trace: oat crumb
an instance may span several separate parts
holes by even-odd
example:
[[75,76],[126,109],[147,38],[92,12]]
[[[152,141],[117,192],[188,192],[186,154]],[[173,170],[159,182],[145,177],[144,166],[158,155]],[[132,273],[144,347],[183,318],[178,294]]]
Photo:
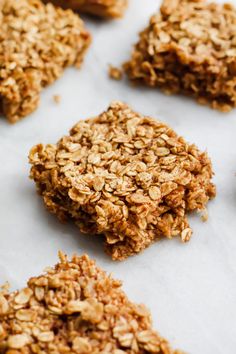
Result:
[[201,219],[204,223],[205,222],[208,220],[208,210],[206,209],[204,209],[201,214]]
[[122,69],[121,69],[117,67],[115,67],[111,65],[109,65],[109,76],[111,79],[119,81],[122,80],[123,74],[123,73]]
[[55,95],[54,94],[53,99],[56,104],[59,104],[61,101],[61,96],[59,95]]

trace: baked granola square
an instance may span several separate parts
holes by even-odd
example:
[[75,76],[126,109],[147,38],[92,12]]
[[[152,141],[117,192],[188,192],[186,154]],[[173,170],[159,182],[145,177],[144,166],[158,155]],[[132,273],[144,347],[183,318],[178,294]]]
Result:
[[45,274],[30,279],[24,289],[10,293],[5,288],[0,293],[0,352],[8,354],[33,353],[61,354],[65,353],[88,354],[143,354],[147,353],[170,354],[180,354],[180,351],[173,351],[166,340],[161,337],[152,327],[150,314],[144,305],[139,305],[132,303],[121,289],[121,282],[113,279],[102,270],[91,260],[85,255],[81,257],[74,256],[70,262],[61,252],[60,261],[54,268],[49,268]]
[[65,11],[59,8],[55,8],[52,4],[45,5],[39,0],[2,0],[0,6],[0,112],[8,118],[12,124],[35,110],[39,104],[40,94],[43,88],[53,82],[62,75],[64,69],[68,66],[73,65],[80,66],[87,48],[90,42],[90,36],[84,27],[82,20],[70,10]]
[[55,4],[64,8],[70,8],[76,11],[83,12],[97,16],[105,17],[110,18],[117,18],[122,17],[127,7],[128,0],[44,0],[44,2],[51,2]]
[[115,259],[120,260],[139,252],[148,246],[154,241],[163,237],[169,238],[180,235],[183,241],[188,241],[192,233],[186,216],[187,212],[197,210],[204,210],[209,199],[215,196],[215,188],[211,181],[213,173],[211,163],[206,153],[198,150],[196,146],[187,143],[165,124],[132,111],[127,105],[119,102],[113,102],[107,111],[94,118],[79,122],[73,127],[68,136],[64,136],[56,145],[37,145],[30,151],[31,176],[34,180],[47,208],[58,216],[60,220],[72,219],[84,233],[105,235],[105,250]]
[[164,0],[160,12],[152,17],[147,28],[140,34],[139,41],[135,46],[130,61],[124,64],[125,71],[130,79],[134,82],[140,82],[153,87],[160,87],[165,93],[184,93],[197,99],[200,103],[207,104],[222,111],[228,111],[236,106],[236,9],[231,4],[223,4],[209,3],[204,0]]

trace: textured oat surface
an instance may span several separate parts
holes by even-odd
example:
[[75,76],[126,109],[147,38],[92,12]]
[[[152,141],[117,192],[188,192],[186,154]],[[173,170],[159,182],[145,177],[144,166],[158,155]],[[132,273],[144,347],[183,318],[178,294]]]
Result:
[[167,93],[175,93],[182,92],[198,99],[199,103],[209,104],[214,108],[227,111],[236,106],[236,9],[230,4],[209,3],[203,0],[190,1],[182,0],[165,0],[162,5],[161,11],[152,17],[147,28],[140,34],[140,38],[133,51],[131,60],[123,65],[131,81],[142,82],[153,87],[160,87]]
[[13,354],[50,353],[57,354],[61,353],[94,354],[134,354],[157,353],[168,354],[181,353],[178,351],[173,351],[166,340],[162,338],[152,329],[151,318],[150,314],[144,305],[138,305],[130,302],[121,288],[121,282],[110,277],[85,255],[81,257],[75,256],[69,262],[64,254],[60,253],[60,262],[53,268],[49,268],[45,274],[30,279],[26,288],[9,294],[5,288],[0,294],[0,353]]
[[66,8],[70,8],[74,10],[77,10],[81,12],[85,12],[93,15],[105,17],[112,18],[122,17],[127,6],[128,0],[44,0],[45,3],[51,2],[55,4],[56,5]]
[[[226,115],[198,104],[182,95],[163,96],[161,90],[142,87],[134,88],[124,80],[119,82],[112,81],[107,74],[109,63],[117,66],[126,59],[132,43],[136,42],[138,31],[144,27],[160,5],[160,0],[131,0],[125,16],[121,21],[102,21],[86,18],[86,24],[93,36],[93,43],[86,56],[86,63],[79,72],[73,68],[65,71],[63,76],[42,93],[40,108],[34,114],[32,119],[25,119],[13,127],[9,126],[5,119],[0,119],[0,157],[1,163],[0,186],[0,212],[0,284],[10,280],[11,289],[22,289],[27,279],[34,275],[39,275],[46,265],[57,264],[56,253],[58,249],[63,249],[70,256],[73,252],[86,253],[104,269],[113,274],[115,278],[124,281],[124,289],[132,301],[145,303],[151,311],[154,326],[163,336],[169,340],[173,348],[182,348],[189,354],[222,354],[231,354],[235,352],[236,344],[236,304],[235,300],[236,288],[236,239],[235,235],[236,225],[235,211],[236,161],[235,155],[236,147],[236,111],[233,110]],[[34,183],[28,179],[29,167],[27,160],[29,149],[37,143],[56,143],[78,120],[97,115],[114,99],[128,102],[135,110],[159,119],[169,125],[189,142],[194,142],[202,151],[206,149],[212,161],[215,174],[214,181],[217,187],[217,197],[208,204],[209,219],[204,224],[195,212],[187,217],[194,232],[191,242],[182,244],[178,238],[157,242],[136,257],[130,257],[124,262],[113,262],[103,253],[101,237],[81,237],[78,229],[71,223],[60,224],[56,217],[45,210],[42,199],[36,195]],[[62,99],[59,105],[54,103],[52,97],[57,94],[61,95]]]
[[2,112],[9,120],[12,124],[36,109],[39,103],[40,93],[44,87],[50,84],[61,76],[65,67],[72,65],[80,66],[87,48],[90,42],[90,35],[85,29],[82,20],[70,10],[65,11],[59,8],[54,8],[52,4],[45,5],[39,0],[1,0],[0,21],[0,59],[1,63],[0,74],[0,108]]
[[105,244],[107,252],[115,259],[121,260],[144,249],[158,238],[165,237],[169,238],[180,235],[184,242],[190,239],[192,232],[187,220],[186,212],[197,210],[204,210],[208,200],[215,196],[215,186],[211,183],[212,173],[211,162],[205,152],[200,152],[196,146],[188,144],[169,127],[161,122],[134,112],[125,104],[118,102],[114,102],[107,111],[92,119],[80,122],[72,128],[69,136],[65,136],[55,145],[37,145],[30,151],[31,178],[34,179],[48,209],[62,220],[69,218],[73,219],[82,232],[105,235]]

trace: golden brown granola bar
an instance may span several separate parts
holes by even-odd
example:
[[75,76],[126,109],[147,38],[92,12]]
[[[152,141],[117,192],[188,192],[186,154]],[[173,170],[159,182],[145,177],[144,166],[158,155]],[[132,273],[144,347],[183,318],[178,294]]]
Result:
[[153,87],[160,87],[165,93],[177,93],[181,92],[195,98],[201,103],[210,105],[214,108],[224,111],[228,111],[236,106],[236,36],[235,32],[236,24],[236,10],[231,4],[223,4],[209,3],[204,0],[164,0],[161,11],[152,17],[148,27],[140,34],[140,38],[133,51],[131,60],[124,64],[125,71],[133,82],[141,82]]
[[125,104],[118,102],[114,102],[107,111],[94,118],[79,122],[73,127],[68,136],[64,136],[56,145],[37,145],[30,151],[31,178],[35,180],[38,190],[42,195],[47,208],[58,216],[60,220],[73,219],[83,233],[100,234],[105,235],[105,246],[108,253],[115,259],[121,260],[144,249],[157,239],[164,237],[170,238],[174,236],[180,235],[183,241],[189,241],[192,231],[188,223],[186,215],[187,211],[203,210],[210,198],[215,197],[215,186],[211,183],[212,173],[212,168],[210,160],[205,152],[200,152],[195,145],[188,144],[169,127],[161,122],[134,112]]
[[69,8],[90,14],[98,16],[116,18],[122,17],[127,6],[128,0],[44,0],[44,2],[51,2],[55,4],[64,8]]
[[167,341],[161,337],[152,327],[150,314],[144,305],[138,305],[130,302],[121,288],[121,282],[113,279],[102,270],[96,266],[95,262],[85,255],[81,257],[75,256],[69,262],[64,254],[60,253],[60,262],[53,268],[48,269],[46,274],[30,279],[26,288],[9,294],[7,291],[0,292],[0,354],[31,354],[35,353],[60,354],[68,353],[85,354],[138,354],[151,353],[168,354],[181,353],[171,349]]
[[0,111],[13,123],[34,111],[38,105],[42,89],[60,77],[66,67],[72,65],[80,66],[87,48],[90,42],[90,35],[85,29],[82,20],[70,10],[65,11],[59,8],[55,8],[52,4],[45,5],[39,0],[2,0],[0,10]]

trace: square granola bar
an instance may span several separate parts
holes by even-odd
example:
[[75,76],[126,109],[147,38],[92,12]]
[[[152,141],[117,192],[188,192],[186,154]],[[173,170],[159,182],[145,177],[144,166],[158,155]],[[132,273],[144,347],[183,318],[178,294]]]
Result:
[[182,241],[189,241],[192,231],[188,223],[186,215],[187,211],[204,210],[209,199],[215,196],[215,186],[210,182],[213,174],[211,163],[206,153],[199,151],[195,145],[188,144],[169,127],[161,122],[134,112],[126,104],[115,102],[110,105],[107,111],[94,118],[79,122],[73,127],[68,136],[64,136],[56,145],[37,145],[30,151],[31,176],[34,180],[47,208],[62,220],[73,219],[83,233],[100,234],[105,236],[105,249],[114,259],[121,260],[142,250],[159,238],[181,235]]
[[64,8],[70,8],[76,11],[84,12],[90,14],[97,16],[112,18],[118,18],[123,16],[124,12],[127,7],[128,0],[44,0],[44,2],[51,2],[55,4]]
[[70,262],[61,252],[60,261],[54,268],[49,268],[45,274],[30,279],[24,289],[10,293],[5,289],[0,292],[0,352],[8,354],[34,353],[60,354],[65,353],[88,354],[142,354],[146,353],[171,354],[180,354],[180,351],[173,351],[166,340],[161,337],[152,327],[150,314],[144,305],[139,305],[132,303],[121,289],[121,282],[113,279],[102,270],[91,260],[85,255],[81,257],[74,256]]
[[184,93],[197,99],[200,103],[207,104],[222,111],[228,111],[236,106],[236,10],[231,4],[223,4],[209,3],[204,0],[165,0],[162,5],[161,11],[152,17],[147,28],[140,35],[139,42],[135,45],[130,62],[124,63],[124,68],[129,78],[134,82],[141,82],[153,87],[160,87],[165,93]]
[[59,8],[55,8],[52,4],[45,5],[39,0],[2,0],[0,8],[0,110],[12,124],[34,111],[38,106],[40,97],[40,93],[44,87],[50,84],[62,75],[64,69],[68,66],[73,65],[80,66],[87,48],[90,42],[90,36],[84,27],[82,20],[70,10],[65,11]]

